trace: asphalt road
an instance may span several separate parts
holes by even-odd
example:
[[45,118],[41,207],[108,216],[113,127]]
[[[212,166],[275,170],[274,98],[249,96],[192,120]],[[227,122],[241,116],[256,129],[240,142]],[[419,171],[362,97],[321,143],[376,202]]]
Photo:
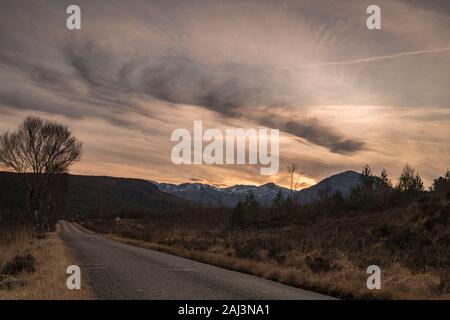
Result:
[[70,223],[62,221],[61,226],[61,235],[63,239],[73,250],[80,264],[82,272],[82,282],[88,280],[90,285],[100,299],[178,299],[182,300],[215,299],[233,300],[248,299],[254,300],[261,299],[287,299],[291,300],[306,299],[332,299],[326,296],[309,291],[298,289],[254,276],[228,270],[176,256],[133,246],[110,240],[96,234],[87,233]]

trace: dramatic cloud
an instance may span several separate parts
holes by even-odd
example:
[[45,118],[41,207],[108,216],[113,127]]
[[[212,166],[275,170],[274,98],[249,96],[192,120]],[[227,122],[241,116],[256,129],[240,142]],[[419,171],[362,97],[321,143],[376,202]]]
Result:
[[[103,174],[142,175],[169,180],[209,179],[218,185],[223,174],[235,180],[260,181],[252,168],[179,168],[180,178],[171,177],[169,135],[175,128],[192,126],[192,120],[203,120],[209,126],[265,126],[280,129],[285,140],[281,155],[283,165],[295,160],[307,167],[309,177],[320,177],[341,169],[358,168],[367,162],[398,170],[397,158],[389,156],[394,146],[402,156],[401,161],[419,165],[433,161],[433,169],[428,171],[429,178],[445,168],[447,142],[438,139],[439,147],[427,149],[427,156],[420,152],[425,140],[448,133],[448,127],[441,120],[448,119],[450,71],[450,5],[445,1],[377,1],[382,9],[382,31],[370,31],[365,27],[366,9],[371,1],[335,1],[323,0],[287,1],[253,0],[207,1],[81,0],[76,3],[82,8],[82,31],[70,31],[65,28],[66,8],[71,1],[42,0],[38,3],[22,0],[3,0],[0,5],[0,110],[4,116],[0,129],[4,129],[27,114],[34,113],[56,118],[84,132],[90,164],[80,164],[82,172],[110,169]],[[94,135],[116,136],[117,142],[107,138],[95,141]],[[148,148],[138,143],[152,144],[150,155]],[[394,142],[404,138],[403,145]],[[97,126],[90,131],[90,123]]]
[[175,49],[151,55],[142,56],[138,53],[132,57],[115,56],[112,49],[98,47],[92,40],[77,47],[72,46],[64,51],[68,63],[76,72],[80,80],[93,90],[93,94],[112,105],[126,108],[125,100],[116,101],[118,94],[143,94],[149,97],[174,104],[186,104],[200,106],[219,113],[225,117],[238,118],[245,117],[262,125],[279,129],[315,144],[326,147],[331,151],[341,153],[359,151],[364,143],[350,139],[345,139],[332,129],[320,124],[320,120],[292,119],[287,121],[273,114],[269,117],[259,114],[254,114],[249,117],[248,109],[257,106],[271,107],[275,108],[283,106],[294,112],[299,103],[292,87],[292,81],[289,76],[278,73],[273,74],[263,66],[243,63],[225,63],[214,65],[207,64]]

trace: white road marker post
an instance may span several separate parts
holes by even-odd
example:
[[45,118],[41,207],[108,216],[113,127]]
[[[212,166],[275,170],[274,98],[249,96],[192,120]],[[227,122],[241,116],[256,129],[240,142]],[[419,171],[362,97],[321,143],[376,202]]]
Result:
[[121,219],[118,215],[114,220],[116,224],[116,234],[119,234],[119,224],[121,220]]

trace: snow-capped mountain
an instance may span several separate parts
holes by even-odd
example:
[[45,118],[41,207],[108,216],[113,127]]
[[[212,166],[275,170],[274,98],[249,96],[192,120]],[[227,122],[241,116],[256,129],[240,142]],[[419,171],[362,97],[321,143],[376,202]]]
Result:
[[158,183],[157,185],[160,191],[173,194],[183,198],[197,202],[201,202],[206,204],[215,205],[234,206],[239,200],[244,198],[251,191],[253,191],[258,202],[264,205],[270,204],[273,198],[280,188],[284,193],[288,193],[287,189],[277,186],[274,184],[267,184],[262,186],[244,185],[238,185],[226,188],[219,188],[207,184],[195,183],[184,183],[179,185],[162,183]]
[[[212,205],[234,206],[240,199],[244,199],[251,190],[254,193],[257,201],[262,205],[270,205],[278,190],[282,191],[284,198],[290,194],[290,190],[272,183],[268,183],[260,186],[248,185],[237,185],[225,188],[219,188],[207,184],[195,183],[184,183],[179,185],[150,181],[157,185],[160,191],[176,195],[183,198],[196,202]],[[347,196],[350,192],[358,183],[360,174],[353,171],[347,171],[331,176],[308,188],[295,192],[295,198],[302,203],[308,203],[316,199],[322,194],[332,195],[337,192],[341,192],[343,196]]]

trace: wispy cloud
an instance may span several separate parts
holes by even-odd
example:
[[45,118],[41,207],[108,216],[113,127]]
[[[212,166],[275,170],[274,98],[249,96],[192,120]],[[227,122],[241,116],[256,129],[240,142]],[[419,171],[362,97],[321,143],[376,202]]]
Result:
[[[141,176],[175,182],[198,177],[221,185],[224,175],[231,182],[258,180],[252,168],[178,167],[176,178],[169,159],[171,130],[181,127],[190,128],[193,120],[203,119],[206,125],[244,127],[267,126],[282,130],[281,166],[293,161],[298,162],[309,177],[322,177],[338,170],[357,169],[366,162],[396,171],[400,163],[434,164],[427,174],[429,178],[448,162],[448,143],[437,137],[448,136],[448,127],[441,121],[449,107],[450,58],[449,1],[377,1],[382,8],[383,30],[372,32],[365,27],[366,8],[372,1],[286,0],[282,4],[273,0],[186,1],[132,0],[126,2],[117,0],[77,0],[82,9],[83,30],[71,32],[65,29],[65,9],[60,0],[1,0],[0,6],[0,131],[18,123],[24,115],[34,113],[61,121],[76,129],[87,148],[86,159],[76,168],[79,172]],[[281,174],[273,179],[281,183],[285,177]],[[383,106],[383,113],[377,113],[377,106]],[[432,147],[429,141],[438,141]]]
[[410,51],[400,52],[388,55],[375,56],[346,61],[330,62],[325,62],[308,64],[297,66],[289,66],[281,67],[274,70],[288,70],[308,68],[322,67],[333,66],[337,66],[354,65],[358,64],[376,62],[380,61],[396,59],[407,56],[411,56],[425,54],[430,54],[446,52],[450,51],[450,47],[446,47],[442,48],[429,49]]

